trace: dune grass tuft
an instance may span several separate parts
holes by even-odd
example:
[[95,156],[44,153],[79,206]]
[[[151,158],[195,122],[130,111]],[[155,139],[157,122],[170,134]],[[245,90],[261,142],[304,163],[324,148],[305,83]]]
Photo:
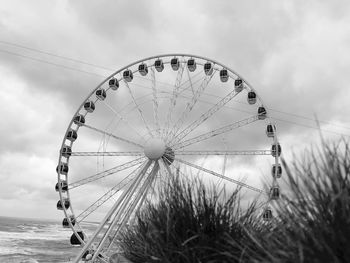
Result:
[[307,152],[303,160],[295,160],[290,166],[283,160],[289,191],[277,205],[276,209],[278,213],[275,224],[275,229],[272,233],[269,242],[264,242],[265,248],[271,252],[280,262],[350,262],[350,153],[349,144],[342,140],[336,144],[324,144],[322,149]]
[[206,187],[199,179],[191,180],[177,177],[171,178],[158,192],[157,202],[148,201],[137,216],[136,224],[123,231],[121,245],[126,258],[135,263],[142,262],[280,262],[350,262],[350,148],[347,142],[341,141],[337,144],[323,144],[322,149],[308,151],[304,158],[295,158],[293,162],[288,164],[282,159],[285,172],[283,176],[288,186],[283,190],[285,194],[275,204],[275,218],[267,223],[262,220],[258,211],[260,204],[256,200],[243,210],[240,205],[239,190],[226,197],[214,187]]
[[[143,262],[232,262],[240,260],[243,249],[250,250],[256,250],[256,243],[249,242],[249,238],[243,228],[256,228],[254,216],[256,203],[252,203],[244,213],[240,208],[238,189],[228,197],[224,198],[223,193],[218,193],[213,187],[209,189],[199,180],[188,180],[175,177],[169,180],[165,187],[160,189],[157,203],[148,202],[138,215],[136,224],[123,233],[122,247],[127,258],[135,263]],[[235,240],[234,244],[229,240]]]

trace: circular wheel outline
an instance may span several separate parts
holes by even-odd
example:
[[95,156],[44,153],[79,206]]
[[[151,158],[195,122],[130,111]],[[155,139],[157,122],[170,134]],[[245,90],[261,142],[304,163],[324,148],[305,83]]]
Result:
[[[201,56],[189,54],[174,53],[172,54],[165,54],[153,56],[138,60],[119,69],[107,77],[95,88],[90,92],[74,114],[67,128],[61,144],[61,149],[59,154],[58,167],[60,167],[63,163],[64,159],[69,168],[69,157],[64,157],[62,154],[62,148],[67,145],[72,148],[74,142],[70,140],[69,144],[66,144],[69,130],[76,125],[74,122],[75,117],[83,110],[84,112],[84,105],[95,93],[101,87],[113,77],[116,77],[119,81],[123,80],[123,77],[119,78],[115,76],[119,74],[130,68],[136,67],[143,62],[169,57],[169,65],[171,57],[182,58],[179,63],[184,63],[188,61],[188,59],[192,58],[196,60],[201,60],[209,62],[213,64],[214,70],[219,70],[214,67],[217,66],[228,71],[228,77],[233,80],[235,80],[234,76],[243,80],[245,90],[255,92],[257,100],[260,101],[260,105],[264,107],[263,101],[254,88],[250,85],[248,81],[235,71],[223,64],[215,60]],[[73,232],[81,243],[84,245],[85,241],[81,239],[77,232],[78,232],[77,228],[80,229],[79,222],[75,222],[75,227],[69,218],[76,215],[71,204],[67,210],[63,204],[63,209],[65,216],[68,220],[68,223]],[[68,175],[62,174],[58,169],[57,173],[59,198],[62,204],[66,198],[70,201],[70,196],[69,189],[63,192],[61,182],[62,181],[66,181],[69,186]],[[273,137],[273,145],[279,145],[277,137],[276,127],[273,125],[274,136]],[[279,153],[274,156],[276,168],[279,166]],[[277,179],[277,169],[276,169],[275,175],[273,178],[272,187],[277,185],[276,177]],[[266,110],[266,118],[271,125],[273,123]],[[78,124],[74,130],[78,133],[80,127]],[[137,69],[131,72],[134,74],[140,71]],[[148,65],[149,68],[154,67],[154,63]],[[196,64],[200,65],[204,65],[205,62]],[[89,114],[86,110],[84,117]],[[63,197],[65,192],[68,197]],[[108,92],[110,88],[105,90]],[[97,98],[94,102],[98,101]],[[70,213],[67,211],[70,210]]]

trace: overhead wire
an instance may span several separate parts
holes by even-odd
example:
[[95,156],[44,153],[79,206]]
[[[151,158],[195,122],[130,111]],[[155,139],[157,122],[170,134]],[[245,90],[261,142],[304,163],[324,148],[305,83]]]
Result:
[[273,118],[273,119],[293,124],[300,126],[302,126],[308,128],[314,129],[325,132],[331,133],[344,137],[349,137],[350,139],[350,135],[348,134],[341,133],[325,129],[319,127],[315,127],[303,124],[302,124],[295,122],[287,120],[274,117]]
[[51,65],[58,67],[64,68],[66,69],[75,71],[87,74],[94,75],[100,77],[105,77],[105,76],[92,72],[87,71],[79,69],[72,67],[67,66],[60,64],[54,63],[49,61],[36,58],[30,56],[24,55],[17,53],[5,50],[0,49],[0,52],[9,54],[15,56],[28,59],[42,63],[48,64]]
[[23,45],[21,45],[11,42],[0,40],[0,43],[8,45],[17,47],[28,50],[43,54],[66,60],[72,61],[73,62],[82,64],[98,68],[110,71],[114,71],[114,69],[108,68],[106,67],[81,60],[76,59],[65,56],[55,54],[51,52],[44,51]]
[[[92,63],[77,59],[72,58],[65,56],[55,54],[55,53],[44,51],[26,46],[7,41],[1,40],[0,39],[0,43],[32,51],[54,57],[93,67],[98,68],[109,71],[114,71],[113,69]],[[32,60],[38,62],[43,63],[62,68],[82,73],[96,76],[104,78],[106,76],[96,73],[79,69],[75,67],[71,67],[41,59],[29,56],[6,50],[0,49],[0,52],[19,57],[26,59]],[[292,113],[290,113],[283,111],[271,108],[267,108],[268,110],[295,117],[311,121],[316,121],[309,117]],[[315,127],[283,119],[274,117],[273,118],[280,121],[289,123],[308,128],[316,129],[320,130],[320,127]],[[335,124],[328,121],[318,120],[320,122],[331,126],[350,130],[350,127]],[[321,130],[326,132],[336,134],[341,136],[350,137],[350,135],[329,130],[321,129]],[[214,94],[204,93],[205,95],[213,97],[220,97]],[[238,103],[242,103],[243,102],[235,101]]]
[[[294,117],[301,118],[306,120],[315,121],[315,119],[301,115],[300,115],[293,113],[289,113],[284,111],[278,110],[271,108],[267,107],[265,108],[271,111],[281,113],[287,115],[293,116]],[[345,126],[332,123],[328,121],[320,120],[318,121],[321,123],[322,123],[330,125],[336,127],[350,130],[350,127]],[[220,98],[222,97],[218,95],[205,92],[203,92],[203,94],[210,97]],[[159,82],[162,84],[168,85],[171,86],[171,84],[163,82]],[[244,104],[246,103],[239,101],[235,101],[235,103]],[[185,91],[186,90],[182,90],[181,92]]]

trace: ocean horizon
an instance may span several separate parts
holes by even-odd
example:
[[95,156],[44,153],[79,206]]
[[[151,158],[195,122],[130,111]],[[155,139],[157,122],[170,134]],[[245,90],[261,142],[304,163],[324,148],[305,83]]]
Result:
[[[70,245],[70,238],[72,234],[72,230],[69,228],[63,228],[61,222],[49,219],[20,218],[16,217],[0,216],[0,263],[51,263],[63,263],[70,262],[76,255],[81,248],[82,247],[74,247]],[[93,231],[94,227],[90,226],[89,230]]]

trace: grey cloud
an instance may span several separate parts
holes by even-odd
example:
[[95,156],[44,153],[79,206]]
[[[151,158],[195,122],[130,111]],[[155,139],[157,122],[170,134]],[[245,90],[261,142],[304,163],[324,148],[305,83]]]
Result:
[[[242,74],[257,90],[267,107],[295,114],[310,116],[315,112],[324,120],[348,120],[346,108],[349,95],[347,91],[349,62],[348,51],[349,38],[348,22],[349,4],[344,1],[321,2],[317,1],[219,1],[112,1],[93,2],[75,1],[51,6],[28,4],[26,12],[4,5],[1,11],[0,24],[3,39],[56,54],[87,61],[107,67],[117,69],[143,57],[160,53],[179,52],[194,53],[218,60]],[[45,155],[53,162],[37,177],[44,180],[48,176],[56,176],[54,171],[59,147],[67,124],[77,108],[89,93],[103,78],[1,53],[1,67],[11,71],[17,80],[26,84],[25,93],[15,88],[6,90],[15,100],[6,102],[3,119],[6,124],[1,126],[0,134],[5,139],[0,154],[19,153],[44,159],[35,166],[46,166]],[[109,71],[8,46],[2,44],[0,48],[82,70],[94,72],[103,76],[110,75]],[[311,134],[310,130],[294,124],[277,122],[281,137],[287,145],[297,145]],[[238,150],[250,143],[251,147],[263,148],[267,139],[263,131],[245,130],[250,140],[239,139],[240,133],[233,132],[232,142]],[[34,192],[37,198],[46,197],[54,202],[57,196],[52,186],[27,183],[27,190]],[[9,190],[15,192],[26,186],[15,183],[24,172],[7,170],[12,167],[9,162],[3,162],[2,178],[14,177]],[[202,131],[231,122],[228,114],[222,116],[222,121],[211,120],[201,126]],[[310,125],[309,121],[271,111],[271,116]],[[35,176],[36,167],[25,158],[20,158],[23,168]],[[216,142],[209,140],[201,146],[209,148],[217,147]],[[7,191],[2,193],[2,198],[12,199],[13,195]],[[49,215],[56,216],[55,203]],[[106,120],[101,112],[100,124],[105,124]],[[245,158],[234,158],[237,163],[243,163]],[[82,164],[85,173],[89,166]],[[238,109],[247,109],[235,104]],[[128,129],[124,127],[119,132],[124,132]],[[15,121],[19,115],[22,121]],[[35,14],[35,19],[29,14]],[[28,192],[22,194],[30,196]]]
[[148,32],[152,31],[154,21],[154,17],[152,13],[152,6],[151,2],[137,1],[124,1],[120,0],[111,2],[106,0],[95,2],[88,2],[81,0],[79,1],[74,1],[71,6],[67,7],[68,8],[76,13],[83,25],[85,25],[89,30],[93,30],[96,35],[104,38],[108,41],[113,41],[119,44],[126,41],[126,38],[138,41],[138,35],[137,34],[139,30]]

